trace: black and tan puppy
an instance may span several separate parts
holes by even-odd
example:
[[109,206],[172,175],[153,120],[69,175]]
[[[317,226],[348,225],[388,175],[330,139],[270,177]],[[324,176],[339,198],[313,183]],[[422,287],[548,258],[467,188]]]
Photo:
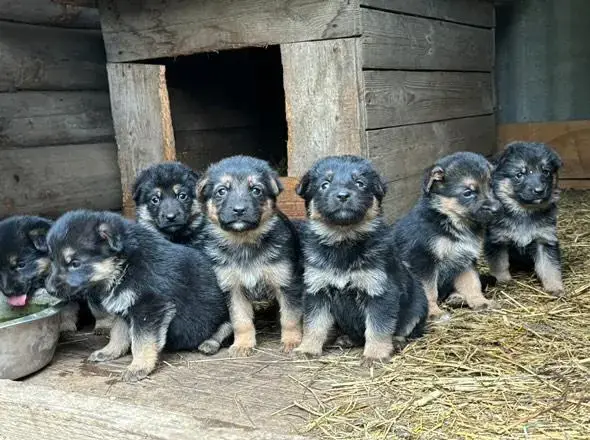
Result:
[[444,314],[437,304],[454,292],[473,309],[489,308],[495,304],[484,297],[475,264],[480,255],[482,248],[485,226],[499,209],[501,204],[493,197],[491,185],[491,165],[482,155],[466,152],[460,152],[442,158],[425,173],[422,196],[412,210],[393,226],[396,248],[405,264],[422,283],[428,299],[430,317],[436,317]]
[[296,192],[304,198],[309,219],[302,232],[302,246],[304,254],[304,328],[303,341],[296,351],[304,354],[319,355],[334,323],[356,344],[364,344],[364,363],[369,364],[388,359],[394,351],[393,339],[402,340],[421,335],[427,315],[427,303],[422,286],[401,263],[392,247],[391,232],[383,219],[381,204],[386,191],[385,185],[369,161],[355,156],[338,156],[319,160],[303,177]]
[[562,164],[558,155],[549,147],[541,143],[517,142],[508,145],[497,160],[493,178],[494,191],[503,206],[503,214],[495,216],[487,231],[485,245],[485,252],[491,273],[499,282],[506,282],[511,279],[510,266],[535,271],[547,292],[557,295],[563,294],[560,247],[556,232],[558,191],[556,187],[558,171]]
[[228,320],[225,298],[217,285],[210,261],[203,252],[190,247],[173,244],[156,232],[115,214],[106,212],[75,211],[66,214],[57,220],[47,238],[53,269],[46,281],[47,292],[61,298],[86,297],[117,317],[112,329],[109,343],[102,349],[93,353],[88,361],[105,361],[124,356],[131,346],[133,360],[123,376],[124,380],[133,381],[146,377],[156,366],[159,354],[165,348],[172,350],[195,349],[207,344],[222,323]]
[[256,334],[253,318],[252,301],[266,299],[277,298],[280,308],[281,338],[284,352],[288,352],[300,344],[301,338],[301,316],[302,270],[300,262],[298,239],[293,224],[276,208],[276,199],[282,189],[277,173],[270,168],[267,162],[250,157],[233,156],[210,166],[198,187],[198,196],[209,219],[206,229],[208,237],[206,249],[212,259],[220,287],[228,294],[231,320],[234,331],[234,342],[230,349],[232,356],[248,356],[256,345]]
[[136,214],[138,222],[155,229],[161,233],[169,240],[177,244],[193,245],[199,242],[204,220],[196,196],[195,189],[199,176],[187,166],[178,162],[166,162],[151,166],[141,172],[134,183],[133,196],[136,206]]

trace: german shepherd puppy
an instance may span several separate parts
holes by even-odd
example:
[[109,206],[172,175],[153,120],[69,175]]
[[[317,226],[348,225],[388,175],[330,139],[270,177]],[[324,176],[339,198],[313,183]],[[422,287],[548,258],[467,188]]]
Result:
[[427,314],[427,302],[422,286],[403,265],[392,248],[391,231],[384,221],[381,204],[387,188],[370,162],[360,157],[345,155],[324,158],[316,162],[300,181],[297,192],[305,201],[308,220],[302,231],[302,245],[304,256],[304,326],[303,341],[295,352],[319,356],[334,323],[355,344],[364,345],[363,362],[369,366],[374,362],[387,360],[394,351],[393,339],[403,342],[408,337],[416,337],[422,333]]
[[496,216],[487,229],[485,244],[485,253],[492,275],[500,282],[507,282],[511,280],[510,266],[528,270],[534,270],[541,281],[546,291],[558,296],[563,294],[560,248],[556,233],[558,191],[557,187],[558,171],[562,165],[561,159],[550,147],[541,143],[515,142],[508,145],[496,161],[496,166],[493,176],[494,191],[503,207],[502,215]]
[[177,244],[193,245],[198,242],[203,228],[204,218],[197,200],[195,190],[199,176],[187,166],[178,162],[167,162],[151,166],[142,171],[135,181],[133,189],[133,197],[137,207],[136,212],[137,221],[160,232],[169,240]]
[[442,158],[426,171],[423,184],[422,196],[410,212],[393,225],[396,250],[400,255],[404,263],[421,282],[426,293],[430,318],[444,315],[437,302],[445,299],[454,292],[473,309],[493,307],[494,303],[483,296],[480,278],[474,266],[481,252],[485,226],[500,208],[500,204],[493,196],[491,185],[491,164],[481,155],[468,152],[459,152]]
[[173,244],[156,232],[113,213],[82,211],[70,212],[59,218],[49,232],[47,240],[53,269],[46,281],[47,291],[52,295],[66,299],[80,297],[89,298],[109,313],[117,316],[110,335],[110,341],[104,348],[91,354],[88,361],[97,362],[115,359],[125,355],[131,346],[133,360],[122,377],[126,381],[136,381],[144,378],[155,369],[159,355],[163,348],[178,350],[199,348],[209,338],[215,338],[214,334],[221,324],[229,319],[223,294],[217,285],[209,260],[203,252],[190,247]]
[[296,231],[292,223],[276,208],[276,200],[283,188],[277,174],[265,161],[245,156],[234,156],[211,165],[198,185],[197,193],[208,218],[206,229],[208,240],[205,248],[212,259],[219,286],[228,294],[231,321],[234,329],[234,342],[230,349],[230,354],[237,357],[248,356],[256,345],[256,334],[253,319],[253,301],[274,298],[278,300],[280,311],[281,339],[284,351],[289,352],[301,342],[301,319],[302,269],[299,257],[300,250]]

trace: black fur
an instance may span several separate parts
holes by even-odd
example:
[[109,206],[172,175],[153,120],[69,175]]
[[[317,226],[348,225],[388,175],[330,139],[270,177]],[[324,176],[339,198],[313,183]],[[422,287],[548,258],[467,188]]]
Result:
[[[461,152],[444,157],[426,171],[423,186],[422,196],[410,212],[393,225],[396,251],[413,273],[423,284],[429,300],[429,312],[431,316],[443,314],[437,304],[437,300],[443,300],[456,289],[461,275],[469,271],[475,272],[475,265],[480,253],[485,225],[499,208],[499,202],[493,198],[491,187],[491,165],[483,156],[473,153]],[[475,299],[466,301],[472,307],[477,308],[491,306],[492,302],[484,299],[479,281],[472,280],[473,288],[469,290]],[[457,292],[463,297],[462,292]]]
[[393,351],[393,336],[401,340],[421,335],[427,315],[427,302],[421,286],[401,263],[393,249],[390,231],[382,216],[381,203],[386,191],[385,184],[369,161],[355,156],[326,157],[316,162],[302,179],[296,192],[305,199],[309,219],[302,230],[302,246],[305,259],[304,336],[299,352],[316,355],[320,354],[329,330],[333,323],[355,343],[365,345],[364,357],[367,363],[388,358]]
[[[195,349],[212,336],[219,326],[229,318],[223,294],[218,287],[209,260],[203,252],[192,248],[171,243],[158,233],[113,213],[103,212],[73,211],[59,218],[49,232],[48,241],[52,263],[52,271],[46,282],[48,292],[61,298],[87,297],[110,313],[119,317],[118,327],[111,332],[111,341],[122,344],[130,336],[133,361],[125,374],[126,380],[138,380],[150,373],[155,366],[155,361],[141,352],[147,346],[147,352],[157,355],[165,347],[170,350]],[[100,361],[116,358],[126,353],[104,353],[108,346],[91,356],[91,360]],[[112,334],[123,329],[122,333]]]
[[187,245],[194,245],[200,242],[204,221],[196,196],[196,186],[199,176],[187,166],[178,162],[167,162],[154,165],[142,171],[134,182],[133,197],[136,204],[136,215],[138,222],[156,229],[172,242]]
[[[502,204],[503,210],[490,224],[486,233],[485,252],[492,273],[501,283],[510,280],[510,269],[531,271],[535,268],[545,287],[549,292],[560,295],[564,292],[561,280],[561,254],[556,232],[558,191],[557,187],[558,173],[562,163],[557,153],[544,143],[516,142],[508,145],[495,161],[496,168],[493,174],[494,192]],[[543,263],[547,263],[557,271],[552,276],[543,279]],[[551,270],[548,265],[544,268]]]
[[295,226],[276,208],[276,199],[283,188],[278,176],[265,161],[245,156],[233,156],[210,166],[199,185],[198,194],[209,219],[206,226],[207,240],[206,249],[213,261],[220,286],[228,294],[232,321],[234,328],[234,343],[230,348],[230,354],[237,356],[249,355],[255,344],[255,331],[253,326],[251,301],[269,298],[277,298],[281,307],[282,340],[285,351],[289,351],[300,342],[301,332],[300,326],[301,310],[302,271],[299,259],[299,245]]

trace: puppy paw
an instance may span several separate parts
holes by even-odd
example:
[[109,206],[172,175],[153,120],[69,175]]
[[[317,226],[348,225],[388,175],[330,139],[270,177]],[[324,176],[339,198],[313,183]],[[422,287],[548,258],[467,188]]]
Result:
[[298,357],[304,359],[308,359],[318,357],[322,355],[322,347],[312,346],[311,345],[302,343],[301,345],[293,350],[293,353]]
[[60,328],[59,330],[62,335],[72,335],[76,333],[77,331],[76,321],[66,320],[62,320],[60,323]]
[[143,368],[135,368],[130,366],[123,372],[122,377],[123,382],[131,382],[129,383],[137,382],[145,378],[149,375],[151,371],[147,369]]
[[206,340],[198,346],[198,351],[204,354],[208,355],[212,355],[216,353],[220,350],[220,343],[217,341],[213,339],[210,339]]
[[563,288],[563,286],[551,286],[553,287],[545,288],[546,292],[557,298],[563,297],[565,296],[565,292]]
[[287,332],[283,334],[282,341],[282,351],[285,353],[290,353],[301,344],[302,336],[300,331],[295,331],[291,332]]
[[406,338],[401,336],[394,336],[393,341],[393,352],[396,353],[400,353],[408,344],[408,342]]
[[428,319],[432,321],[445,321],[449,319],[450,319],[450,315],[444,311],[437,305],[429,305],[428,314]]
[[449,297],[445,300],[445,304],[450,307],[455,308],[460,308],[465,306],[466,302],[464,298],[460,295],[455,292],[448,296]]
[[342,334],[335,340],[334,345],[343,349],[347,349],[355,347],[355,345],[351,338],[347,335],[346,334]]
[[88,362],[96,363],[99,362],[104,362],[116,359],[118,357],[114,355],[113,354],[103,350],[99,350],[94,352],[87,358]]
[[510,272],[506,271],[505,272],[501,272],[492,274],[492,276],[496,279],[497,283],[502,284],[509,283],[512,279]]
[[391,358],[390,356],[384,357],[372,357],[363,355],[360,362],[360,366],[362,367],[371,368],[388,362]]
[[487,299],[483,298],[482,300],[475,302],[477,303],[472,304],[471,308],[474,310],[490,310],[499,308],[499,307],[498,303],[492,300]]
[[229,347],[229,355],[232,357],[240,358],[241,357],[247,357],[252,355],[254,347],[252,346],[240,345],[236,345],[235,343]]
[[93,331],[93,334],[99,336],[108,336],[110,333],[110,328],[102,327],[95,327]]

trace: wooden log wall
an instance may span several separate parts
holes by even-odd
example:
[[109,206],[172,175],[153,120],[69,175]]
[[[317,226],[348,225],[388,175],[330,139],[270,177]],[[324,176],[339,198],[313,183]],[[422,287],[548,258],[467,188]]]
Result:
[[475,151],[487,155],[493,153],[495,146],[493,75],[494,57],[494,14],[492,2],[484,0],[361,0],[361,20],[362,24],[361,51],[366,127],[367,156],[376,162],[387,179],[389,191],[385,201],[386,214],[391,220],[406,212],[416,200],[420,192],[423,170],[439,157],[461,150]]
[[99,27],[98,10],[90,8],[59,4],[48,0],[0,0],[0,218],[10,215],[25,213],[55,215],[74,208],[119,209],[121,205],[121,193],[109,100],[104,49]]

